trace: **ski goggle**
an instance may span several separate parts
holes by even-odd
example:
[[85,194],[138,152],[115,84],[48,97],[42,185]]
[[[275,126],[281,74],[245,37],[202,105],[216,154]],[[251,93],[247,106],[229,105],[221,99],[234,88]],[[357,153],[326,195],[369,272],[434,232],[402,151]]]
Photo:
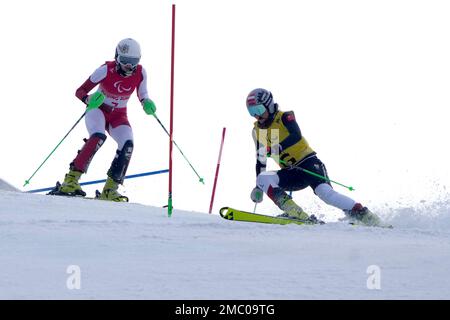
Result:
[[125,65],[137,66],[140,60],[140,58],[130,57],[123,56],[119,56],[118,59],[119,63]]
[[261,116],[266,112],[266,108],[261,104],[257,104],[259,105],[255,105],[247,107],[247,109],[250,115],[254,117],[257,116]]

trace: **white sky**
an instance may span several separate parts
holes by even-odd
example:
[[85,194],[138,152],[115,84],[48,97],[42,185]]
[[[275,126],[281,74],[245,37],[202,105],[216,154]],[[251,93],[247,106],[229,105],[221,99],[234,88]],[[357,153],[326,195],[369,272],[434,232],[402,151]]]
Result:
[[[177,2],[174,139],[207,183],[204,187],[178,152],[174,148],[174,208],[207,212],[209,205],[222,128],[228,127],[214,211],[225,205],[254,210],[248,195],[255,184],[253,141],[251,137],[252,119],[245,109],[246,94],[256,86],[271,90],[282,111],[294,110],[303,134],[326,165],[331,178],[357,188],[353,194],[340,187],[335,188],[366,204],[376,206],[384,203],[392,207],[402,202],[449,197],[446,188],[450,181],[448,138],[448,116],[450,77],[450,3],[446,1],[332,1],[192,0]],[[73,93],[100,64],[113,59],[115,46],[121,38],[132,37],[141,43],[143,57],[141,61],[149,75],[148,88],[162,122],[169,128],[171,1],[50,1],[15,0],[1,3],[0,29],[2,42],[0,53],[1,68],[2,118],[1,135],[3,139],[0,177],[19,188],[81,115],[84,108]],[[130,100],[128,112],[135,136],[135,149],[128,174],[168,168],[168,138],[156,121],[144,113],[134,95]],[[31,181],[30,189],[50,186],[62,179],[87,133],[82,121]],[[126,193],[133,201],[160,206],[166,204],[168,174],[126,181]],[[83,181],[105,178],[116,148],[115,142],[109,137],[94,159]],[[312,212],[321,204],[308,189],[294,194],[297,202]],[[267,198],[259,207],[259,212],[274,212],[274,205]],[[337,209],[322,206],[324,211],[336,213]],[[84,189],[92,194],[96,187]]]

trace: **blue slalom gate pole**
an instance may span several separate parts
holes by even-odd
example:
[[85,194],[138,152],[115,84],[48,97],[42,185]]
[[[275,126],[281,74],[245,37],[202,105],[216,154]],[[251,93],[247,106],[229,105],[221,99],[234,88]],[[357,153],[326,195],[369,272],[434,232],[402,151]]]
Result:
[[[155,175],[169,172],[168,168],[163,170],[155,171],[142,173],[138,174],[128,175],[123,178],[125,179],[129,179],[141,177],[146,176]],[[102,179],[100,180],[96,180],[84,182],[80,182],[80,186],[102,183],[106,182],[106,179]],[[32,190],[27,191],[26,193],[35,193],[48,191],[52,190],[55,186],[51,187]]]

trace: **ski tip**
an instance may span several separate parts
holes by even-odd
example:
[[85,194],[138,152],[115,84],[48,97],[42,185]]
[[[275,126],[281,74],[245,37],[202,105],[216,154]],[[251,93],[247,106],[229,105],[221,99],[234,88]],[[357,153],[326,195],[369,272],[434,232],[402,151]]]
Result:
[[[226,210],[227,212],[229,208],[230,207],[222,207],[219,211],[220,216],[224,218],[225,218],[226,214],[227,216]],[[224,213],[223,213],[224,211],[226,212]]]

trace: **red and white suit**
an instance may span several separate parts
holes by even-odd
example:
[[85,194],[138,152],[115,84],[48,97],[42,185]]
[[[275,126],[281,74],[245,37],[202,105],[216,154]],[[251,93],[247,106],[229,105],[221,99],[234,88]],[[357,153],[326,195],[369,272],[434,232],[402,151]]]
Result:
[[118,150],[121,150],[124,144],[128,140],[133,140],[133,132],[127,117],[127,103],[133,92],[137,89],[137,95],[139,100],[148,99],[147,82],[147,77],[145,69],[139,64],[136,70],[131,76],[123,76],[118,72],[115,61],[108,61],[97,69],[83,84],[76,92],[76,96],[84,102],[90,91],[99,85],[98,90],[105,95],[105,99],[102,105],[98,109],[94,109],[88,112],[85,117],[85,121],[89,136],[98,133],[105,134],[105,129],[118,144]]

